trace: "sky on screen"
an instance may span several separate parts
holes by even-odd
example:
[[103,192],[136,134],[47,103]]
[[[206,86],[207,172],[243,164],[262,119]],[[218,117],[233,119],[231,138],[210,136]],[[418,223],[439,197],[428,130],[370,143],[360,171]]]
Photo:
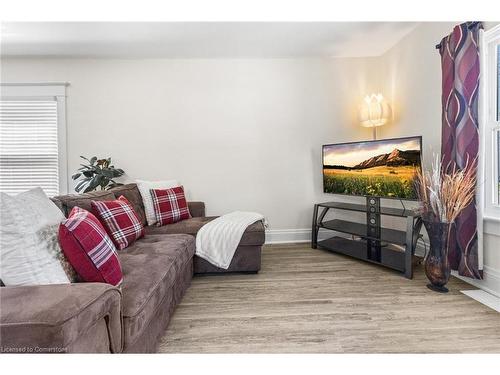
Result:
[[406,138],[408,139],[384,140],[373,142],[363,142],[347,144],[331,145],[324,146],[323,153],[323,165],[342,165],[348,167],[352,167],[372,157],[387,153],[391,153],[394,149],[398,149],[402,151],[413,150],[420,150],[419,138]]

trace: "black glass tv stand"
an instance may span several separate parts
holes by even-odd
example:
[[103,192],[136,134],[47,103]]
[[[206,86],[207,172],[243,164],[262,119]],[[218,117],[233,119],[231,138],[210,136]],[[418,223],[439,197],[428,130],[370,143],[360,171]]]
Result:
[[[340,202],[327,202],[314,205],[312,228],[312,248],[321,248],[387,267],[403,273],[405,277],[411,279],[413,275],[413,257],[422,224],[422,220],[419,214],[412,209],[404,208],[381,207],[379,197],[366,197],[366,204],[359,204]],[[381,216],[399,217],[406,219],[406,231],[381,227]],[[366,222],[362,223],[345,220],[339,214],[346,211],[366,212]],[[344,236],[336,235],[318,242],[319,229],[323,229],[344,234]],[[332,209],[338,218],[325,220],[325,216]],[[346,234],[351,235],[353,238],[347,238]]]

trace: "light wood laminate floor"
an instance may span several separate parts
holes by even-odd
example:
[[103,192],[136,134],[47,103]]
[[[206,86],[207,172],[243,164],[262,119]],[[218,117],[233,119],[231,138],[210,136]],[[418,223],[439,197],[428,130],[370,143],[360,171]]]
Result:
[[416,269],[414,280],[408,280],[393,271],[322,250],[313,250],[306,244],[266,246],[263,251],[262,270],[258,275],[232,275],[195,277],[182,302],[177,308],[159,347],[159,352],[168,353],[188,352],[193,353],[327,353],[462,352],[500,352],[500,314],[493,310],[460,293],[460,290],[475,288],[455,278],[449,282],[450,294],[438,294],[427,289],[425,275],[421,266]]

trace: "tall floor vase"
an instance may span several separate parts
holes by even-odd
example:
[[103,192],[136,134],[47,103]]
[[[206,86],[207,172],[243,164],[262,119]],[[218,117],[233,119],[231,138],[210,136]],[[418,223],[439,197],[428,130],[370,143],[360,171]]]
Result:
[[430,282],[427,286],[430,289],[437,292],[444,293],[448,292],[448,290],[445,286],[449,280],[451,271],[448,256],[449,235],[450,229],[450,223],[446,223],[424,220],[424,225],[428,234],[430,243],[430,247],[425,260],[425,273]]

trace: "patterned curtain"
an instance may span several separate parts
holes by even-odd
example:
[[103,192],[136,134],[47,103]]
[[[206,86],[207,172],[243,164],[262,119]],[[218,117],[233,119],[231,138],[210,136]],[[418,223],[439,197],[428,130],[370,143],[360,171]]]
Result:
[[[451,34],[443,38],[438,47],[441,55],[442,73],[442,138],[441,151],[444,166],[464,168],[467,160],[471,161],[478,155],[479,145],[478,110],[479,78],[480,70],[478,37],[483,25],[479,22],[468,22],[455,26]],[[475,201],[457,219],[451,233],[449,253],[449,259],[452,269],[457,270],[461,275],[482,280],[482,265],[479,260],[479,252],[482,248],[479,241],[477,227],[477,214]]]

